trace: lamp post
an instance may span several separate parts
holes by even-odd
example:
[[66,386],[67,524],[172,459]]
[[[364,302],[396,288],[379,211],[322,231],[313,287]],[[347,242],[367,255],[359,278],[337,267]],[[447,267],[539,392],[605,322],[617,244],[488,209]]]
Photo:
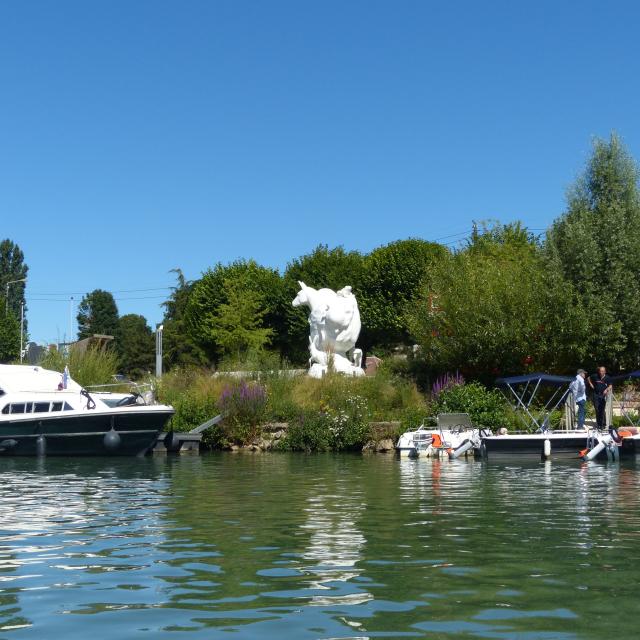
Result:
[[163,345],[163,324],[158,324],[156,330],[156,377],[161,379],[162,373],[162,367]]
[[24,353],[24,302],[21,302],[21,308],[20,331],[20,362],[23,363]]
[[15,280],[11,281],[6,282],[6,291],[5,298],[6,296],[5,309],[5,315],[8,315],[9,303],[9,286],[16,283],[25,282],[27,281],[27,278],[23,278]]

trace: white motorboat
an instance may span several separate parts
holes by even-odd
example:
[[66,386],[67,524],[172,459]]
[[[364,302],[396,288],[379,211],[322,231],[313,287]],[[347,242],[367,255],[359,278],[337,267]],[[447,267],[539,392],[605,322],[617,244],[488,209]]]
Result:
[[472,449],[479,444],[479,431],[474,427],[468,414],[464,413],[447,413],[437,415],[437,427],[426,427],[422,425],[417,429],[403,433],[400,437],[396,446],[396,450],[401,457],[436,457],[447,454],[454,458]]
[[109,399],[103,394],[89,392],[65,374],[30,365],[0,365],[0,455],[32,456],[37,455],[142,455],[152,448],[174,411],[171,406],[147,403],[138,394],[112,394]]

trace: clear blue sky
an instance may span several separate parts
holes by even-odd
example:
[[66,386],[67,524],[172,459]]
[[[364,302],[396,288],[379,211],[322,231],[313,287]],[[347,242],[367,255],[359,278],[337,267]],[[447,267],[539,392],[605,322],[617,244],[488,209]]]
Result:
[[[0,10],[0,235],[20,243],[30,267],[28,294],[31,338],[43,342],[68,333],[69,293],[102,288],[116,292],[167,287],[174,281],[168,270],[180,266],[191,279],[216,262],[247,256],[277,268],[321,242],[364,251],[408,235],[433,239],[468,230],[473,219],[522,220],[533,228],[544,228],[563,210],[565,191],[585,162],[593,136],[618,131],[636,157],[640,156],[640,89],[638,83],[640,4],[631,2],[568,2],[290,1],[52,1],[2,3]],[[121,313],[142,312],[152,324],[160,320],[163,290],[116,293]]]

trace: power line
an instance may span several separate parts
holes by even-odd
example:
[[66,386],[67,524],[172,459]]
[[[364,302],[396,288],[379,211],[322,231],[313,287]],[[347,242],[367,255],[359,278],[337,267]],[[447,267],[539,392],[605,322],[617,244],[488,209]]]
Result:
[[[130,293],[139,292],[160,291],[169,290],[174,287],[168,286],[163,287],[151,288],[136,289],[118,290],[106,291],[111,294],[118,293]],[[39,292],[34,292],[30,295],[39,296],[61,296],[80,295],[84,295],[89,292],[85,290],[86,291],[64,292],[47,293]]]
[[[25,301],[31,302],[35,301],[42,302],[40,301],[51,302],[60,302],[69,303],[69,298],[40,298],[27,296]],[[115,301],[132,300],[159,299],[166,299],[166,296],[163,295],[159,296],[151,296],[129,297],[124,297],[114,298]]]

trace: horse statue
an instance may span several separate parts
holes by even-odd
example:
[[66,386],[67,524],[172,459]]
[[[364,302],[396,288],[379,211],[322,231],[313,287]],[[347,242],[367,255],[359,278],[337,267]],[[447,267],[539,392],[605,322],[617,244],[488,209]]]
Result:
[[[314,377],[322,377],[330,368],[351,375],[364,375],[361,365],[362,351],[354,348],[361,329],[361,322],[357,301],[349,285],[336,292],[328,288],[314,289],[299,281],[300,290],[292,303],[293,307],[308,306],[310,311],[308,319],[310,327],[309,347],[310,353],[310,375]],[[353,362],[348,356],[349,352],[354,355]]]

